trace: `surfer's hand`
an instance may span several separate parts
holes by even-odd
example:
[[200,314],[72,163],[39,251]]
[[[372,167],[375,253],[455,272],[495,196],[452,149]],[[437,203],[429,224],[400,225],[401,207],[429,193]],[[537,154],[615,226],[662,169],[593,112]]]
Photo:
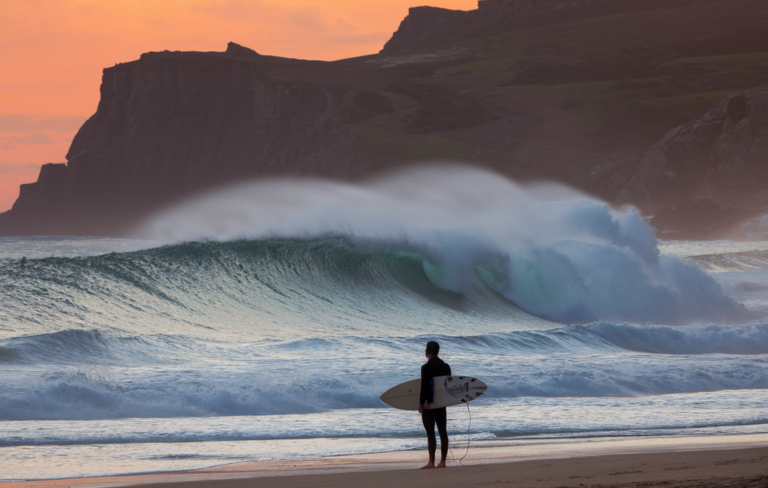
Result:
[[428,409],[435,409],[435,407],[434,403],[428,403],[426,407]]
[[418,410],[420,414],[422,414],[424,410],[424,405],[420,404]]

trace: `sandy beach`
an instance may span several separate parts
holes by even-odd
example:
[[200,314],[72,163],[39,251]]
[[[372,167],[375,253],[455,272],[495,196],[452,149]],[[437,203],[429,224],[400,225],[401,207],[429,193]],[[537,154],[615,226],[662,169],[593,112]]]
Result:
[[40,488],[65,487],[91,488],[124,486],[194,488],[211,487],[238,488],[251,486],[283,488],[320,487],[372,487],[411,486],[460,488],[474,486],[534,487],[541,488],[596,486],[639,487],[661,486],[670,487],[768,487],[768,435],[748,435],[744,436],[581,440],[569,442],[540,443],[471,449],[462,466],[456,461],[449,462],[449,469],[422,470],[416,469],[423,463],[424,453],[412,451],[294,461],[274,461],[236,464],[195,471],[143,475],[0,483],[3,488]]

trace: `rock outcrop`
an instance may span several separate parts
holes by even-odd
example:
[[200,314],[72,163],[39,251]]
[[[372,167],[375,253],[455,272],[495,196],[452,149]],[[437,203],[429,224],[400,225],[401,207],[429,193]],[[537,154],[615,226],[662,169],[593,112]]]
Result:
[[682,202],[658,211],[649,222],[656,229],[660,237],[666,239],[678,239],[703,240],[721,237],[740,238],[742,233],[740,224],[764,213],[766,209],[748,208],[724,207],[704,197],[704,199]]
[[677,225],[695,220],[694,214],[703,219],[728,214],[734,223],[754,214],[752,210],[768,208],[768,87],[732,93],[701,118],[673,129],[658,143],[636,159],[604,165],[594,171],[587,189],[617,205],[633,204],[649,215],[658,215],[656,221],[661,228],[673,228]]
[[499,22],[503,24],[512,19],[555,11],[570,10],[591,5],[596,3],[621,4],[620,0],[478,0],[478,10],[470,11],[457,11],[441,8],[423,6],[410,8],[408,16],[402,21],[398,29],[379,53],[389,55],[404,51],[411,51],[426,48],[434,48],[442,44],[442,48],[455,48],[457,44],[466,46],[468,39],[495,31],[499,28]]
[[466,19],[468,12],[423,6],[410,8],[408,16],[402,21],[398,29],[384,46],[380,53],[385,55],[397,52],[406,48],[418,47],[420,40],[432,38],[436,32],[446,32],[458,28]]
[[755,208],[768,206],[768,87],[732,93],[702,118],[672,129],[662,140],[636,159],[600,166],[593,174],[588,189],[618,205],[632,203],[649,214],[680,203],[706,198],[725,207]]

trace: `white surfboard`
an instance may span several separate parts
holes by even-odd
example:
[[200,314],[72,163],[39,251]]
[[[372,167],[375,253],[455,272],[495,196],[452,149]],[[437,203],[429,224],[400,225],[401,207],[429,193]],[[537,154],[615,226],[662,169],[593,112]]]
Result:
[[[434,390],[433,395],[435,407],[440,408],[466,403],[484,394],[488,386],[483,382],[475,378],[462,376],[440,376],[434,378]],[[383,402],[395,408],[403,410],[418,410],[421,382],[420,378],[397,385],[385,392],[380,398]]]

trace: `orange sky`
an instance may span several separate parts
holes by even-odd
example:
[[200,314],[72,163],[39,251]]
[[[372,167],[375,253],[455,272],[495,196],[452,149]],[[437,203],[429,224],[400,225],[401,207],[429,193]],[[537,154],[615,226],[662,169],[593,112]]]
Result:
[[102,68],[137,59],[142,52],[172,50],[223,51],[230,40],[265,54],[308,59],[333,60],[378,52],[405,16],[409,7],[426,4],[446,8],[468,10],[476,8],[477,0],[0,0],[0,167],[0,212],[9,209],[17,197],[19,184],[35,181],[41,164],[48,162],[64,162],[69,144],[83,121],[96,110]]

